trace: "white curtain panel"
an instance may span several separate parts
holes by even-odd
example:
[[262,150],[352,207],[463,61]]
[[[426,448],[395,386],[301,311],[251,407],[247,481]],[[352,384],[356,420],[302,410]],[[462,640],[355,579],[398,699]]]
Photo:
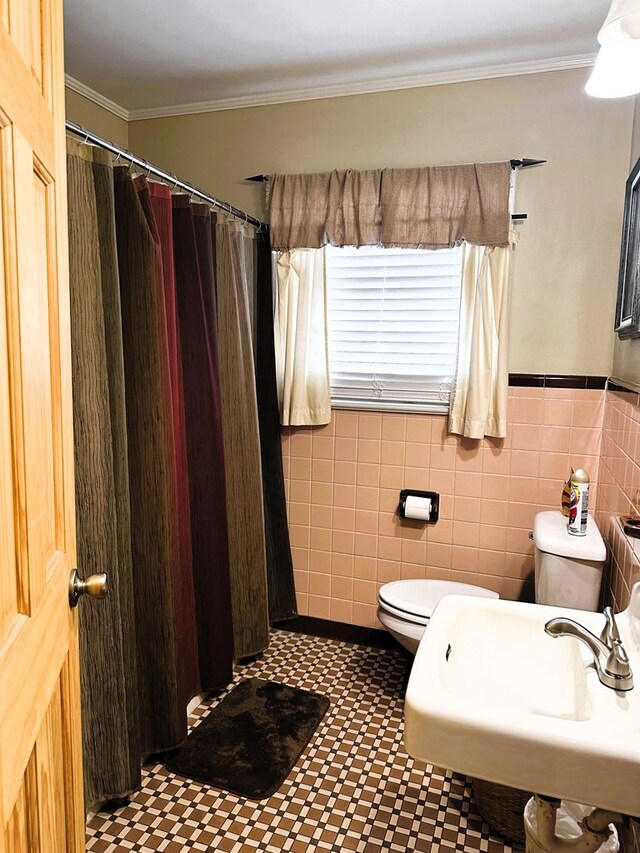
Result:
[[[511,247],[487,247],[465,243],[463,248],[458,360],[452,395],[449,418],[449,432],[476,439],[488,436],[501,438],[506,437],[508,386],[508,313],[509,291],[508,287]],[[512,231],[512,246],[515,237]]]
[[276,267],[276,289],[274,319],[276,373],[281,425],[318,425],[330,423],[331,411],[328,361],[325,253],[323,248],[311,249],[303,248],[278,253]]

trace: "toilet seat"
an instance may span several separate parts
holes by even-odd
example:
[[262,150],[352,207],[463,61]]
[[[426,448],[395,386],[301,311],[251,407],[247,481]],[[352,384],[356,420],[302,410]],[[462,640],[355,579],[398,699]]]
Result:
[[464,583],[423,579],[393,581],[383,585],[378,592],[378,619],[391,635],[412,654],[416,653],[435,607],[442,598],[450,594],[466,595],[489,598],[500,598],[497,593],[484,588]]
[[390,614],[395,616],[401,620],[425,627],[429,620],[429,618],[410,613],[404,610],[402,610],[391,605],[379,598],[378,602],[379,608]]
[[426,625],[435,607],[442,598],[447,595],[468,595],[489,598],[499,598],[498,594],[491,590],[469,584],[450,581],[442,581],[425,579],[393,581],[384,585],[379,589],[378,598],[380,607],[390,613],[400,618],[415,624]]

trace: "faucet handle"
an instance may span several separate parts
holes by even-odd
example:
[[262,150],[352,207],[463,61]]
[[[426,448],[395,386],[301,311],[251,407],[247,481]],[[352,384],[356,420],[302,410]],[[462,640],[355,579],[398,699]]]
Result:
[[620,677],[629,677],[631,670],[628,656],[620,641],[614,641],[611,647],[611,650],[606,662],[605,669],[608,674]]
[[610,648],[617,643],[621,643],[621,639],[611,606],[604,607],[605,624],[600,636],[601,641]]

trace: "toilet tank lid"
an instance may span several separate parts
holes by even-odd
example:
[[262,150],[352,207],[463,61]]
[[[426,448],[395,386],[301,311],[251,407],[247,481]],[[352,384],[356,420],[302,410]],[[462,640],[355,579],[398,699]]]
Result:
[[568,533],[567,520],[560,511],[546,511],[537,514],[534,519],[533,534],[534,545],[541,551],[567,558],[599,562],[604,562],[606,558],[606,548],[602,537],[593,517],[590,513],[585,536],[575,536]]
[[450,581],[443,581],[424,579],[392,581],[382,586],[379,591],[379,597],[380,601],[407,613],[429,618],[439,601],[446,595],[466,595],[490,598],[499,598],[498,594],[491,590],[469,584]]

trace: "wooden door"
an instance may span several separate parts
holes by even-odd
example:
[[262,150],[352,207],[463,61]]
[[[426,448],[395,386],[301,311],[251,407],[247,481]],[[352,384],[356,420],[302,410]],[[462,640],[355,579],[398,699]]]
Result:
[[84,849],[77,635],[77,615],[68,606],[68,583],[75,556],[73,458],[67,256],[62,0],[0,0],[0,325],[0,852],[75,853]]

